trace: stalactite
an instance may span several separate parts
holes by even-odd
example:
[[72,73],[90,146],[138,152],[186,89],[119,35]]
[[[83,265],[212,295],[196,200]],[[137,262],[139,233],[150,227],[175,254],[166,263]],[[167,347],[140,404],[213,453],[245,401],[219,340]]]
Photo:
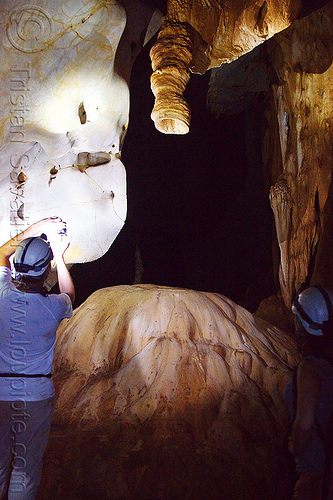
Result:
[[[195,0],[187,0],[183,2],[176,0],[169,0],[168,5],[168,11],[161,28],[157,42],[151,51],[151,57],[153,72],[151,83],[151,87],[156,99],[152,117],[158,130],[165,133],[185,134],[188,130],[190,115],[188,104],[182,96],[189,78],[189,71],[205,72],[209,68],[218,67],[222,64],[231,62],[286,28],[303,13],[305,3],[308,11],[314,10],[322,5],[315,2],[307,2],[288,0],[277,2],[273,0],[248,2],[244,0],[223,2],[216,0],[209,0],[202,2]],[[206,65],[200,65],[200,69],[191,61],[196,59],[191,40],[191,30],[199,34],[202,40],[200,47],[205,46]]]

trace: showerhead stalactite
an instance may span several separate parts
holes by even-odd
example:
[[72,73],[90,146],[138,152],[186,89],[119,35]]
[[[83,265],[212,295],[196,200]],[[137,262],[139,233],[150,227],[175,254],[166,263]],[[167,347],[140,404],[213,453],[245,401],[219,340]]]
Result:
[[167,14],[164,20],[156,43],[151,52],[151,57],[153,72],[151,79],[151,87],[156,99],[154,108],[151,116],[158,130],[165,133],[183,134],[189,131],[190,109],[183,97],[183,93],[190,76],[190,72],[202,74],[208,70],[233,61],[289,26],[298,18],[324,5],[329,2],[300,1],[285,0],[278,2],[272,0],[248,2],[244,0],[236,0],[222,3],[216,0],[201,2],[197,0],[188,0],[181,2],[177,0],[169,0]]
[[190,109],[183,95],[185,89],[190,77],[189,66],[192,58],[191,49],[191,39],[185,25],[181,23],[170,23],[166,20],[163,24],[163,28],[158,37],[158,40],[151,50],[152,65],[153,71],[151,78],[151,88],[155,96],[155,104],[151,114],[153,120],[157,129],[161,132],[175,134],[184,134],[188,132],[190,123]]

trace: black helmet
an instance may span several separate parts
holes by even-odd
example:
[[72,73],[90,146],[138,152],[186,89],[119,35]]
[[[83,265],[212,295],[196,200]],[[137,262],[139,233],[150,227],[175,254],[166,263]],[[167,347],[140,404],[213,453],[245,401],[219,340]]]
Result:
[[30,237],[21,241],[17,247],[15,252],[13,261],[15,269],[19,274],[32,277],[38,277],[42,275],[53,258],[53,252],[48,242],[41,237]]
[[292,311],[299,319],[305,329],[309,334],[317,336],[323,336],[327,330],[327,328],[333,328],[333,294],[331,290],[320,286],[311,286],[301,291],[292,306]]

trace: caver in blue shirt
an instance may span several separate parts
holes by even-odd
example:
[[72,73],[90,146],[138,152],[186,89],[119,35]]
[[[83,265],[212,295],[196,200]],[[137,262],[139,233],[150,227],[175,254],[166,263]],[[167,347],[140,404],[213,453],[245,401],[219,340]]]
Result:
[[[303,453],[295,457],[298,472],[302,473],[307,472],[323,472],[325,464],[325,444],[323,440],[333,409],[333,367],[327,360],[312,355],[305,358],[315,360],[322,376],[322,380],[319,400],[317,406],[315,424],[315,431],[309,440]],[[294,384],[296,379],[292,378],[287,384],[284,394],[285,400],[288,406],[290,417],[293,422],[296,412],[295,391]]]
[[[57,328],[62,319],[72,317],[72,305],[68,294],[51,294],[45,296],[39,293],[29,293],[18,290],[12,282],[10,269],[6,267],[0,267],[0,373],[42,374],[46,375],[50,373],[52,368],[53,354]],[[0,400],[5,401],[19,400],[32,401],[37,401],[49,398],[54,395],[54,389],[51,377],[7,377],[0,376]]]

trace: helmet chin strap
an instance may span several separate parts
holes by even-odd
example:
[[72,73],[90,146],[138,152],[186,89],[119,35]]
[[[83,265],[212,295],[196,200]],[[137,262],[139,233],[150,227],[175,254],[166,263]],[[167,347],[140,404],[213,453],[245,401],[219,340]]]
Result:
[[322,294],[322,295],[326,303],[327,308],[328,312],[328,319],[327,321],[329,322],[333,320],[333,308],[332,303],[328,294],[326,290],[322,287],[318,285],[314,287]]

